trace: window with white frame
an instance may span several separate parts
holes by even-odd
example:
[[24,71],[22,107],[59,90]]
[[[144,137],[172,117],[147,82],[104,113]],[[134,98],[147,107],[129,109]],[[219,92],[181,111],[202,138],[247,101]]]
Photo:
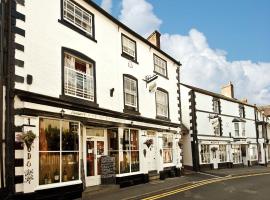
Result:
[[172,163],[173,161],[173,134],[171,133],[166,133],[168,134],[163,134],[163,138],[162,136],[163,142],[163,163]]
[[157,89],[156,94],[156,104],[157,116],[162,117],[168,118],[168,93],[164,91],[162,91],[159,89]]
[[219,118],[215,118],[211,120],[212,126],[214,131],[214,135],[219,136],[220,136],[220,119]]
[[167,77],[167,62],[158,56],[154,54],[154,71],[158,73],[159,74],[163,75],[163,76]]
[[201,147],[200,156],[201,154],[201,162],[202,164],[206,164],[210,163],[210,145],[204,144],[202,144]]
[[93,15],[86,11],[80,7],[76,5],[76,4],[69,0],[63,0],[63,18],[74,25],[75,26],[84,31],[91,36],[93,36]]
[[237,164],[242,162],[241,154],[241,150],[240,145],[233,145],[232,148],[233,159],[233,163]]
[[133,78],[126,76],[124,76],[124,93],[125,107],[130,107],[134,109],[136,112],[138,109],[138,105],[137,107],[138,102],[137,85],[137,80],[136,80]]
[[237,123],[234,123],[235,137],[239,137],[239,123],[235,122]]
[[242,132],[242,136],[245,137],[245,130],[246,132],[245,127],[245,122],[242,122],[241,124]]
[[245,118],[245,110],[243,105],[240,105],[239,108],[239,114],[240,118]]
[[134,60],[136,60],[136,42],[133,40],[124,35],[122,35],[122,54],[123,52],[126,56],[127,55]]
[[88,62],[76,57],[71,54],[67,53],[64,53],[64,91],[66,95],[73,96],[85,99],[92,101],[94,101],[95,94],[94,92],[95,88],[94,83],[94,67],[93,63]]
[[250,148],[250,159],[253,160],[257,160],[257,146],[256,145],[252,145]]
[[227,156],[226,145],[219,145],[219,150],[220,162],[226,162],[227,160]]
[[39,135],[39,184],[42,185],[78,180],[79,178],[79,122],[66,121],[55,119],[40,118]]
[[213,99],[213,112],[215,113],[219,113],[220,111],[220,103],[218,99]]

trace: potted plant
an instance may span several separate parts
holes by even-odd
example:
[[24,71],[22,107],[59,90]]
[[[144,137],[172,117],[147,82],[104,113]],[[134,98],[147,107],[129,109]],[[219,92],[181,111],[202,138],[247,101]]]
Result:
[[149,148],[153,143],[153,139],[149,139],[145,141],[144,144],[147,144],[145,145]]
[[32,145],[34,140],[36,137],[36,135],[32,132],[34,131],[30,130],[28,131],[23,133],[19,135],[18,136],[18,140],[22,141],[26,146],[28,151],[32,150],[31,149],[31,145]]

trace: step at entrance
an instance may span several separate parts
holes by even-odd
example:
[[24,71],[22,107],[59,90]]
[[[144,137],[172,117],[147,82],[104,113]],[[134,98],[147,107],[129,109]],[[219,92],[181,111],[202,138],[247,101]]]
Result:
[[159,179],[160,177],[159,172],[158,174],[157,170],[153,170],[148,172],[149,180],[149,181],[153,181]]

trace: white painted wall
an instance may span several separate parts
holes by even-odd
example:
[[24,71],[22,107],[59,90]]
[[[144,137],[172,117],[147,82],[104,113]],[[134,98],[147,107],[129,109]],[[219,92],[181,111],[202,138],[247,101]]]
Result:
[[182,122],[185,126],[185,127],[189,129],[190,127],[190,121],[191,117],[189,116],[190,110],[189,108],[190,104],[189,100],[190,98],[188,92],[189,94],[190,89],[187,88],[181,85],[180,84],[181,101],[181,108],[182,118]]
[[[26,33],[25,41],[21,41],[25,47],[25,53],[17,52],[15,55],[25,61],[25,67],[21,69],[16,68],[16,73],[24,77],[28,74],[33,75],[33,84],[31,85],[16,83],[16,89],[28,91],[58,98],[61,93],[61,48],[64,47],[70,48],[85,54],[96,62],[96,80],[97,102],[101,108],[122,112],[124,107],[123,102],[123,74],[130,74],[138,78],[139,98],[139,110],[142,116],[150,118],[156,118],[155,94],[149,92],[143,79],[147,75],[152,75],[154,70],[153,59],[153,53],[154,53],[166,60],[169,80],[160,76],[157,80],[157,86],[169,91],[170,109],[170,118],[172,122],[179,123],[176,71],[177,65],[155,50],[122,29],[94,9],[82,0],[75,0],[95,15],[95,32],[97,43],[83,36],[58,22],[61,16],[60,1],[50,0],[46,1],[38,0],[35,1],[26,1],[25,6],[26,21],[24,25]],[[137,45],[137,59],[139,64],[133,63],[133,68],[128,67],[128,60],[121,56],[121,33],[125,34],[136,41]],[[115,88],[114,96],[110,97],[110,88]]]

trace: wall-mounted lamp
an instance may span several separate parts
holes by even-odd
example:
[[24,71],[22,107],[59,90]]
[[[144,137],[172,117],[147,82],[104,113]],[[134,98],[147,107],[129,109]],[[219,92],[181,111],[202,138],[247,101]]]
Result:
[[60,112],[62,118],[63,118],[65,113],[64,109],[63,108]]

